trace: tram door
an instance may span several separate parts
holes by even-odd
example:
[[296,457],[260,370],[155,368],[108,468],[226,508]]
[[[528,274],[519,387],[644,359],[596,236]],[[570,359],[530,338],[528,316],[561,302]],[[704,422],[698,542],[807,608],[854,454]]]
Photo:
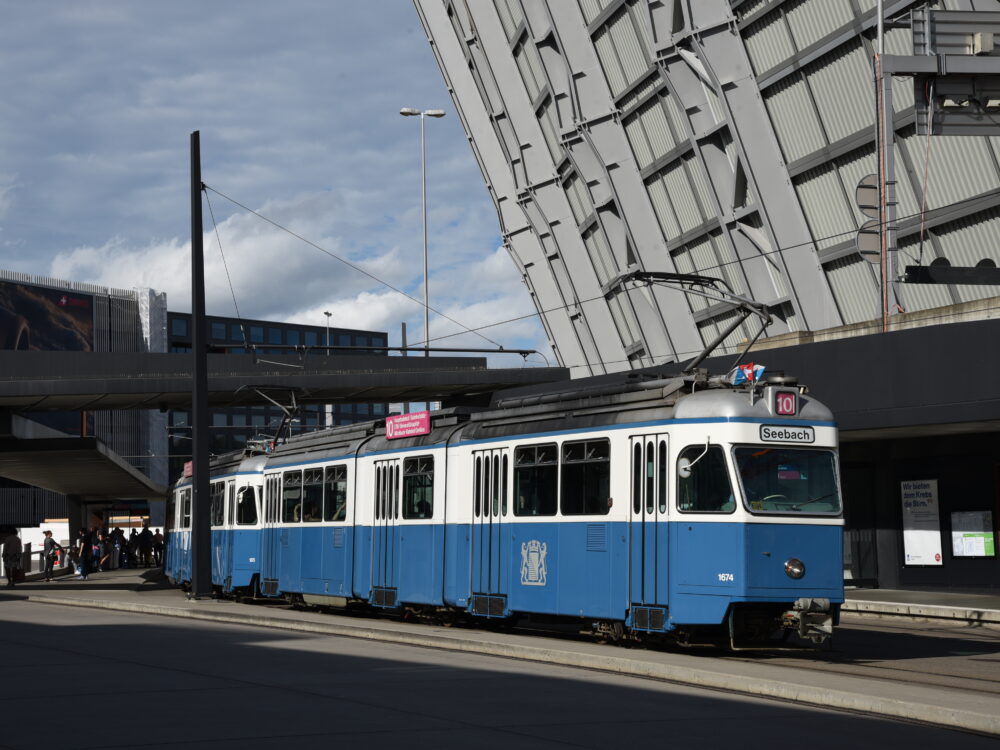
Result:
[[266,595],[278,595],[278,583],[281,559],[281,538],[282,530],[278,525],[280,520],[281,476],[276,474],[265,476],[265,487],[264,516],[261,534],[261,592]]
[[472,610],[474,614],[500,616],[505,614],[506,604],[502,597],[508,592],[509,560],[509,542],[503,533],[504,517],[508,514],[509,472],[509,450],[502,449],[473,452],[474,470],[472,541]]
[[398,529],[397,522],[400,516],[400,505],[401,461],[397,459],[375,462],[374,520],[372,536],[372,584],[371,603],[376,606],[393,607],[397,606],[398,570]]
[[636,436],[631,437],[631,476],[632,482],[630,516],[630,594],[632,604],[651,605],[665,605],[668,601],[668,530],[667,526],[669,457],[667,434]]
[[233,566],[236,521],[235,504],[235,493],[234,480],[230,479],[225,482],[225,514],[224,518],[225,524],[222,532],[221,567],[220,573],[225,590],[230,590]]

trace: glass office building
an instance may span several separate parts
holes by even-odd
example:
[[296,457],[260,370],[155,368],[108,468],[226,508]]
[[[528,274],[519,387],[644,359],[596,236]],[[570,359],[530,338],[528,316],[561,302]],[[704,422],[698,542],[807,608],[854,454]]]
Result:
[[[383,332],[326,327],[212,316],[207,316],[209,353],[248,353],[251,346],[261,356],[287,356],[295,353],[284,347],[298,347],[303,356],[325,356],[328,339],[330,347],[345,347],[331,351],[331,356],[348,356],[352,354],[385,354],[378,347],[387,346],[387,334]],[[210,418],[211,454],[221,454],[244,447],[249,439],[274,436],[284,414],[277,406],[246,406],[213,409]],[[297,421],[291,425],[291,434],[385,417],[388,413],[388,403],[340,403],[303,406]],[[176,410],[169,413],[170,471],[172,480],[179,476],[191,453],[190,430],[191,412]],[[192,345],[190,313],[168,312],[167,319],[169,350],[176,353],[190,352]]]

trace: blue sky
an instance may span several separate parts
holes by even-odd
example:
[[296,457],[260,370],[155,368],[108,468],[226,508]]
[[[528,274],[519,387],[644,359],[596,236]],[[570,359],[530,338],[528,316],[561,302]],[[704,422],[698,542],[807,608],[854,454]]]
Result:
[[[420,299],[422,295],[419,120],[398,115],[400,107],[442,108],[448,116],[427,122],[428,198],[432,306],[471,328],[535,312],[527,292],[500,242],[496,214],[413,6],[408,0],[211,1],[57,0],[35,3],[1,0],[0,37],[0,268],[127,288],[145,286],[167,292],[170,309],[189,310],[189,134],[200,129],[204,182]],[[334,313],[333,324],[390,331],[390,341],[398,342],[400,322],[407,321],[412,339],[421,337],[422,307],[209,193],[241,315],[322,325],[324,309]],[[209,313],[229,316],[235,312],[207,206],[205,245]],[[483,331],[504,346],[547,349],[540,323],[535,318]],[[444,345],[486,346],[482,339],[467,334],[440,342]],[[432,314],[432,335],[455,332],[457,326]],[[521,366],[519,357],[490,358],[496,366]]]

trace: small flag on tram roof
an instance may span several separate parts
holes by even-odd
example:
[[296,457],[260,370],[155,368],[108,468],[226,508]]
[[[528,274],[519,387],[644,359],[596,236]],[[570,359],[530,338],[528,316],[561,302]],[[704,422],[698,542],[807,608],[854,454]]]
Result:
[[745,383],[752,383],[760,380],[766,368],[764,365],[750,363],[740,365],[730,372],[729,381],[734,385],[739,385]]

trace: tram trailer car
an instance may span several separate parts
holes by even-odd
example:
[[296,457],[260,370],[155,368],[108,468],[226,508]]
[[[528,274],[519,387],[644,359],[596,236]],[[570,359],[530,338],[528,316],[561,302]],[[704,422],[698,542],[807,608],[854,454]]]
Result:
[[[465,618],[579,621],[608,639],[669,635],[682,643],[725,642],[732,648],[756,646],[793,634],[819,645],[833,632],[843,600],[842,517],[835,423],[829,410],[789,377],[736,387],[701,371],[689,376],[498,400],[489,409],[453,408],[432,413],[427,435],[391,439],[384,420],[295,436],[266,456],[230,457],[213,467],[213,580],[223,591],[274,597],[321,606],[364,606],[436,619]],[[168,538],[168,573],[177,583],[190,581],[190,479],[175,487],[175,526]],[[237,496],[259,505],[253,523],[239,524]],[[215,497],[227,499],[217,515]]]

